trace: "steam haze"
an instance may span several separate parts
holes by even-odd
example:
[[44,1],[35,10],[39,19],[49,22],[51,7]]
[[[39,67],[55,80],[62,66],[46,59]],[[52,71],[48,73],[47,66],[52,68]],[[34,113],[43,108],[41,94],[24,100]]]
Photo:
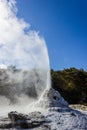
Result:
[[[19,109],[20,108],[17,104],[24,104],[28,106],[31,102],[32,101],[34,102],[39,99],[45,89],[50,87],[50,72],[49,59],[46,44],[44,38],[40,36],[38,32],[30,30],[30,24],[25,22],[23,18],[19,19],[17,16],[18,9],[17,9],[15,0],[0,0],[0,68],[4,70],[1,72],[0,79],[2,81],[4,81],[5,85],[4,84],[4,89],[0,90],[0,105],[1,109],[6,107],[8,111],[9,110],[11,109],[13,105],[15,105],[15,109]],[[12,67],[8,69],[8,66],[15,66],[15,70],[14,71]],[[17,99],[17,103],[16,102]]]

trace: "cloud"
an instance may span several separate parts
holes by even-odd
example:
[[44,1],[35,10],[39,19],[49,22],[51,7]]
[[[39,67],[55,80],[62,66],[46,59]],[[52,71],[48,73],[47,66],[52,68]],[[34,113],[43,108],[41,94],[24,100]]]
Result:
[[18,10],[16,6],[16,1],[14,0],[0,0],[0,62],[1,66],[2,64],[6,66],[13,65],[14,65],[19,68],[27,68],[25,69],[34,68],[49,68],[49,59],[46,44],[44,38],[41,37],[38,32],[30,30],[30,24],[25,22],[24,19],[21,18],[21,19],[17,17],[17,12]]

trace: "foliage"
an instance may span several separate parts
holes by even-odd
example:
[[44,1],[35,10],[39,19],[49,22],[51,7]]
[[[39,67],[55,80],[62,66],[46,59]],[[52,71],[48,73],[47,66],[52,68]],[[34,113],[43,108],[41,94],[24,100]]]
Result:
[[81,103],[86,103],[87,101],[87,72],[82,69],[71,68],[69,69],[65,69],[61,71],[57,71],[51,70],[52,82],[52,84],[53,88],[54,88],[59,91],[64,98],[70,103],[72,104]]

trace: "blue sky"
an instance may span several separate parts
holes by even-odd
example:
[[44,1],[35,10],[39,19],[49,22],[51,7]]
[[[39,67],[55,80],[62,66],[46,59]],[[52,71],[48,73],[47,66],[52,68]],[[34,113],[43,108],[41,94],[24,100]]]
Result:
[[26,20],[25,21],[30,23],[31,25],[31,29],[33,29],[37,31],[40,31],[40,35],[44,37],[46,41],[50,59],[51,68],[57,70],[71,67],[82,68],[86,70],[87,70],[87,0],[43,0],[17,0],[18,13],[18,17],[22,17]]

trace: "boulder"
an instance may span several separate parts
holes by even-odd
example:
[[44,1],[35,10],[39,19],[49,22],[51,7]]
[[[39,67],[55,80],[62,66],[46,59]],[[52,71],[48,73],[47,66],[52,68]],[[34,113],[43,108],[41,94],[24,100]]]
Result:
[[45,117],[39,112],[33,112],[28,115],[26,115],[19,113],[15,112],[12,112],[8,113],[8,116],[12,123],[12,126],[16,127],[25,128],[33,128],[37,127],[41,125],[45,122]]

